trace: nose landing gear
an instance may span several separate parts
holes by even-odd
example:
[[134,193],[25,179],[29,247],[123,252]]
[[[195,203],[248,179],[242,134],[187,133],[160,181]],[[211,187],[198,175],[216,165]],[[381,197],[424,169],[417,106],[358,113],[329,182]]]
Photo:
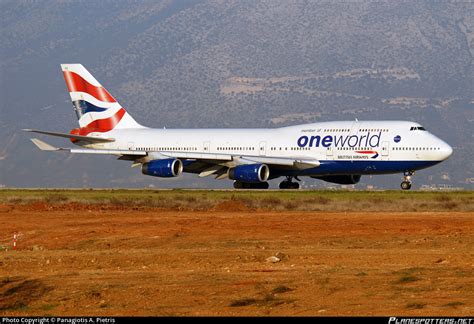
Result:
[[[287,176],[285,181],[282,181],[279,186],[280,189],[299,189],[299,183],[295,182],[292,182],[293,176]],[[298,181],[300,181],[297,177],[293,177]]]
[[415,172],[413,171],[405,171],[404,174],[404,179],[402,183],[401,184],[401,189],[404,190],[410,190],[412,185],[411,178],[412,174],[413,176]]

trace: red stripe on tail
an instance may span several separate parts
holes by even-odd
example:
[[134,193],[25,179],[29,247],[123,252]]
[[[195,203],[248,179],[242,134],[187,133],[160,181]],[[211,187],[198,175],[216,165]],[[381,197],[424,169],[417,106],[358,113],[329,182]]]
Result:
[[67,71],[63,71],[63,73],[69,92],[84,92],[89,94],[101,101],[113,103],[117,101],[109,94],[105,88],[101,87],[97,87],[91,84],[84,79],[79,75],[73,72]]
[[[74,129],[69,133],[76,135],[80,135],[85,136],[93,132],[107,132],[113,129],[120,121],[123,117],[125,115],[126,111],[122,108],[115,114],[109,118],[99,119],[93,121],[84,127]],[[74,143],[78,140],[72,139],[70,140]]]

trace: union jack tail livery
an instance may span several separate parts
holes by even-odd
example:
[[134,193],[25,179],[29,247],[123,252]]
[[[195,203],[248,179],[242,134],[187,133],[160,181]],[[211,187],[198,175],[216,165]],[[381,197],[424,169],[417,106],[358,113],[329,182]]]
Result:
[[138,124],[110,94],[86,69],[82,64],[61,64],[63,74],[79,123],[80,128],[73,129],[70,134],[85,136],[91,133],[105,133],[114,129],[133,128],[144,128]]

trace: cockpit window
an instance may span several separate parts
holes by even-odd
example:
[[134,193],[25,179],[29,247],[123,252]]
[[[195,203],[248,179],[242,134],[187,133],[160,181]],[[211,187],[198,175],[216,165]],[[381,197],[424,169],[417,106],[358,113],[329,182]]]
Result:
[[420,130],[422,131],[426,131],[426,129],[424,127],[420,126],[418,127],[412,127],[411,126],[410,131]]

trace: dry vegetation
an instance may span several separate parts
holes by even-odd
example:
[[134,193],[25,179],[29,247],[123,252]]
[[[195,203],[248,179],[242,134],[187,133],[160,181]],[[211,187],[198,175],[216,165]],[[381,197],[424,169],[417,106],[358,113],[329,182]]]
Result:
[[8,206],[36,204],[42,204],[45,208],[54,209],[98,209],[131,208],[135,210],[154,208],[168,210],[203,211],[218,210],[232,210],[277,211],[332,211],[339,212],[360,210],[371,211],[469,211],[474,211],[474,191],[434,192],[366,191],[294,191],[290,192],[276,191],[174,190],[1,190],[0,195],[0,202]]

